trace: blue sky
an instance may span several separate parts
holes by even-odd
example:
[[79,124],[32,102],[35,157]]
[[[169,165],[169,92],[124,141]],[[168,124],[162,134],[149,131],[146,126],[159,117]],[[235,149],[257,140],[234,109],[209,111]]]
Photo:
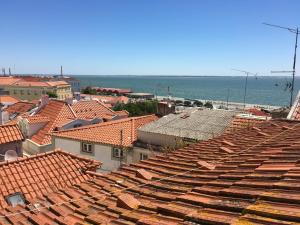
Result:
[[170,0],[76,0],[64,1],[0,0],[1,11],[0,16],[1,33],[0,38],[0,67],[11,67],[14,73],[58,73],[61,64],[67,74],[90,74],[117,75],[121,74],[144,75],[241,75],[229,69],[238,68],[269,75],[271,70],[290,70],[292,66],[294,35],[284,30],[263,26],[262,21],[291,27],[300,26],[300,0],[282,0]]

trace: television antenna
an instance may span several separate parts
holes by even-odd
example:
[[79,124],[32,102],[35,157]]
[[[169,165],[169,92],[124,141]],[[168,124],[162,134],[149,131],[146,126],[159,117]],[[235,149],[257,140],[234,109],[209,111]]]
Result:
[[257,80],[257,73],[253,73],[248,71],[236,69],[232,69],[232,70],[240,72],[246,74],[245,82],[244,91],[243,104],[244,102],[244,109],[246,106],[246,98],[247,92],[248,76],[250,75],[254,75]]
[[294,28],[285,27],[277,25],[266,23],[262,23],[265,25],[274,27],[287,30],[290,32],[295,34],[295,40],[294,51],[293,66],[293,70],[288,72],[288,71],[285,72],[292,73],[292,81],[290,91],[291,89],[290,103],[290,107],[292,106],[293,102],[294,82],[295,84],[295,72],[296,62],[297,48],[298,36],[299,32],[298,27]]

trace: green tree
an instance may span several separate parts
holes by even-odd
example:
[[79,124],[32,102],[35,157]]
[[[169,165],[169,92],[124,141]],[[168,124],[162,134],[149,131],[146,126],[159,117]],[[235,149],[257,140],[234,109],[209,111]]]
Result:
[[193,104],[198,107],[202,107],[203,105],[204,104],[200,101],[199,100],[195,100]]
[[88,86],[82,90],[82,93],[85,94],[97,95],[97,91],[94,89],[93,89],[89,86]]
[[50,98],[57,98],[57,94],[52,92],[47,92],[47,94],[49,97]]
[[207,108],[213,109],[213,104],[209,101],[208,101],[203,105]]

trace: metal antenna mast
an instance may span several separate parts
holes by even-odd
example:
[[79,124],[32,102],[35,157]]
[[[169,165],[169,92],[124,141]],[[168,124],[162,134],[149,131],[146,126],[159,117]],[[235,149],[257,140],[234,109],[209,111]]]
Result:
[[262,23],[265,25],[270,26],[287,30],[292,33],[296,34],[294,49],[293,67],[292,74],[292,81],[291,90],[290,103],[290,107],[292,106],[293,102],[294,83],[295,81],[295,72],[296,62],[297,48],[298,36],[299,32],[298,27],[294,28],[285,27],[271,24],[266,23]]
[[248,80],[248,76],[251,75],[257,76],[257,73],[253,73],[248,71],[236,69],[232,69],[232,70],[244,73],[245,74],[246,74],[245,84],[244,91],[244,99],[243,104],[244,102],[244,109],[246,106],[246,102],[247,88]]

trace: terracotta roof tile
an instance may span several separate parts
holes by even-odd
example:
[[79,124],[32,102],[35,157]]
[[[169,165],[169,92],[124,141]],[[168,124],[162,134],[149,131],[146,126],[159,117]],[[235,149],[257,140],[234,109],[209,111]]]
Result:
[[[300,221],[300,163],[300,123],[288,121],[269,121],[255,125],[259,130],[270,136],[258,135],[258,129],[241,129],[224,134],[218,137],[153,157],[131,165],[124,166],[117,171],[106,174],[99,174],[92,172],[85,172],[89,177],[74,185],[44,195],[34,199],[30,199],[30,203],[48,206],[37,211],[14,215],[19,210],[28,210],[31,205],[15,208],[6,208],[1,211],[3,222],[16,223],[20,221],[25,223],[52,213],[53,217],[46,217],[53,223],[71,218],[82,223],[135,224],[188,224],[192,223],[203,224],[292,224]],[[137,172],[142,169],[152,174],[151,180],[141,178]],[[211,170],[198,166],[199,160],[215,166]],[[19,169],[13,168],[9,170],[3,169],[0,173],[8,174]],[[7,193],[13,186],[9,185],[3,187],[3,193]],[[230,148],[233,152],[220,151],[221,147]],[[20,175],[24,176],[30,170],[26,169]],[[120,196],[124,196],[122,201],[120,205]],[[224,140],[233,144],[229,146]],[[69,207],[61,210],[61,206]],[[55,175],[52,171],[53,179],[55,179]],[[286,126],[290,129],[282,129]]]
[[101,123],[93,125],[84,126],[82,127],[55,132],[52,135],[56,137],[71,138],[69,139],[83,140],[92,142],[130,147],[132,146],[133,142],[137,140],[137,129],[140,127],[157,119],[157,117],[153,115],[148,116],[134,117],[116,120],[114,121]]
[[16,103],[20,101],[20,100],[15,97],[7,95],[0,95],[0,104],[10,103],[14,104],[12,103]]
[[5,144],[11,142],[20,141],[24,140],[24,137],[17,124],[11,125],[7,125],[1,125],[0,128],[0,144]]
[[[61,151],[54,151],[45,154],[45,153],[23,158],[19,158],[13,161],[5,162],[0,163],[1,172],[0,181],[0,202],[2,202],[1,208],[8,206],[4,198],[8,195],[21,192],[28,201],[39,196],[42,197],[43,194],[48,194],[58,190],[84,181],[90,178],[90,175],[84,173],[89,170],[93,171],[100,166],[100,163],[96,161],[80,157]],[[55,194],[52,198],[57,202],[58,200]],[[51,198],[49,194],[47,198]]]
[[33,108],[34,108],[35,104],[34,103],[26,102],[18,102],[14,104],[9,106],[4,110],[10,113],[8,114],[12,114],[16,113],[18,114],[25,113],[29,111]]

